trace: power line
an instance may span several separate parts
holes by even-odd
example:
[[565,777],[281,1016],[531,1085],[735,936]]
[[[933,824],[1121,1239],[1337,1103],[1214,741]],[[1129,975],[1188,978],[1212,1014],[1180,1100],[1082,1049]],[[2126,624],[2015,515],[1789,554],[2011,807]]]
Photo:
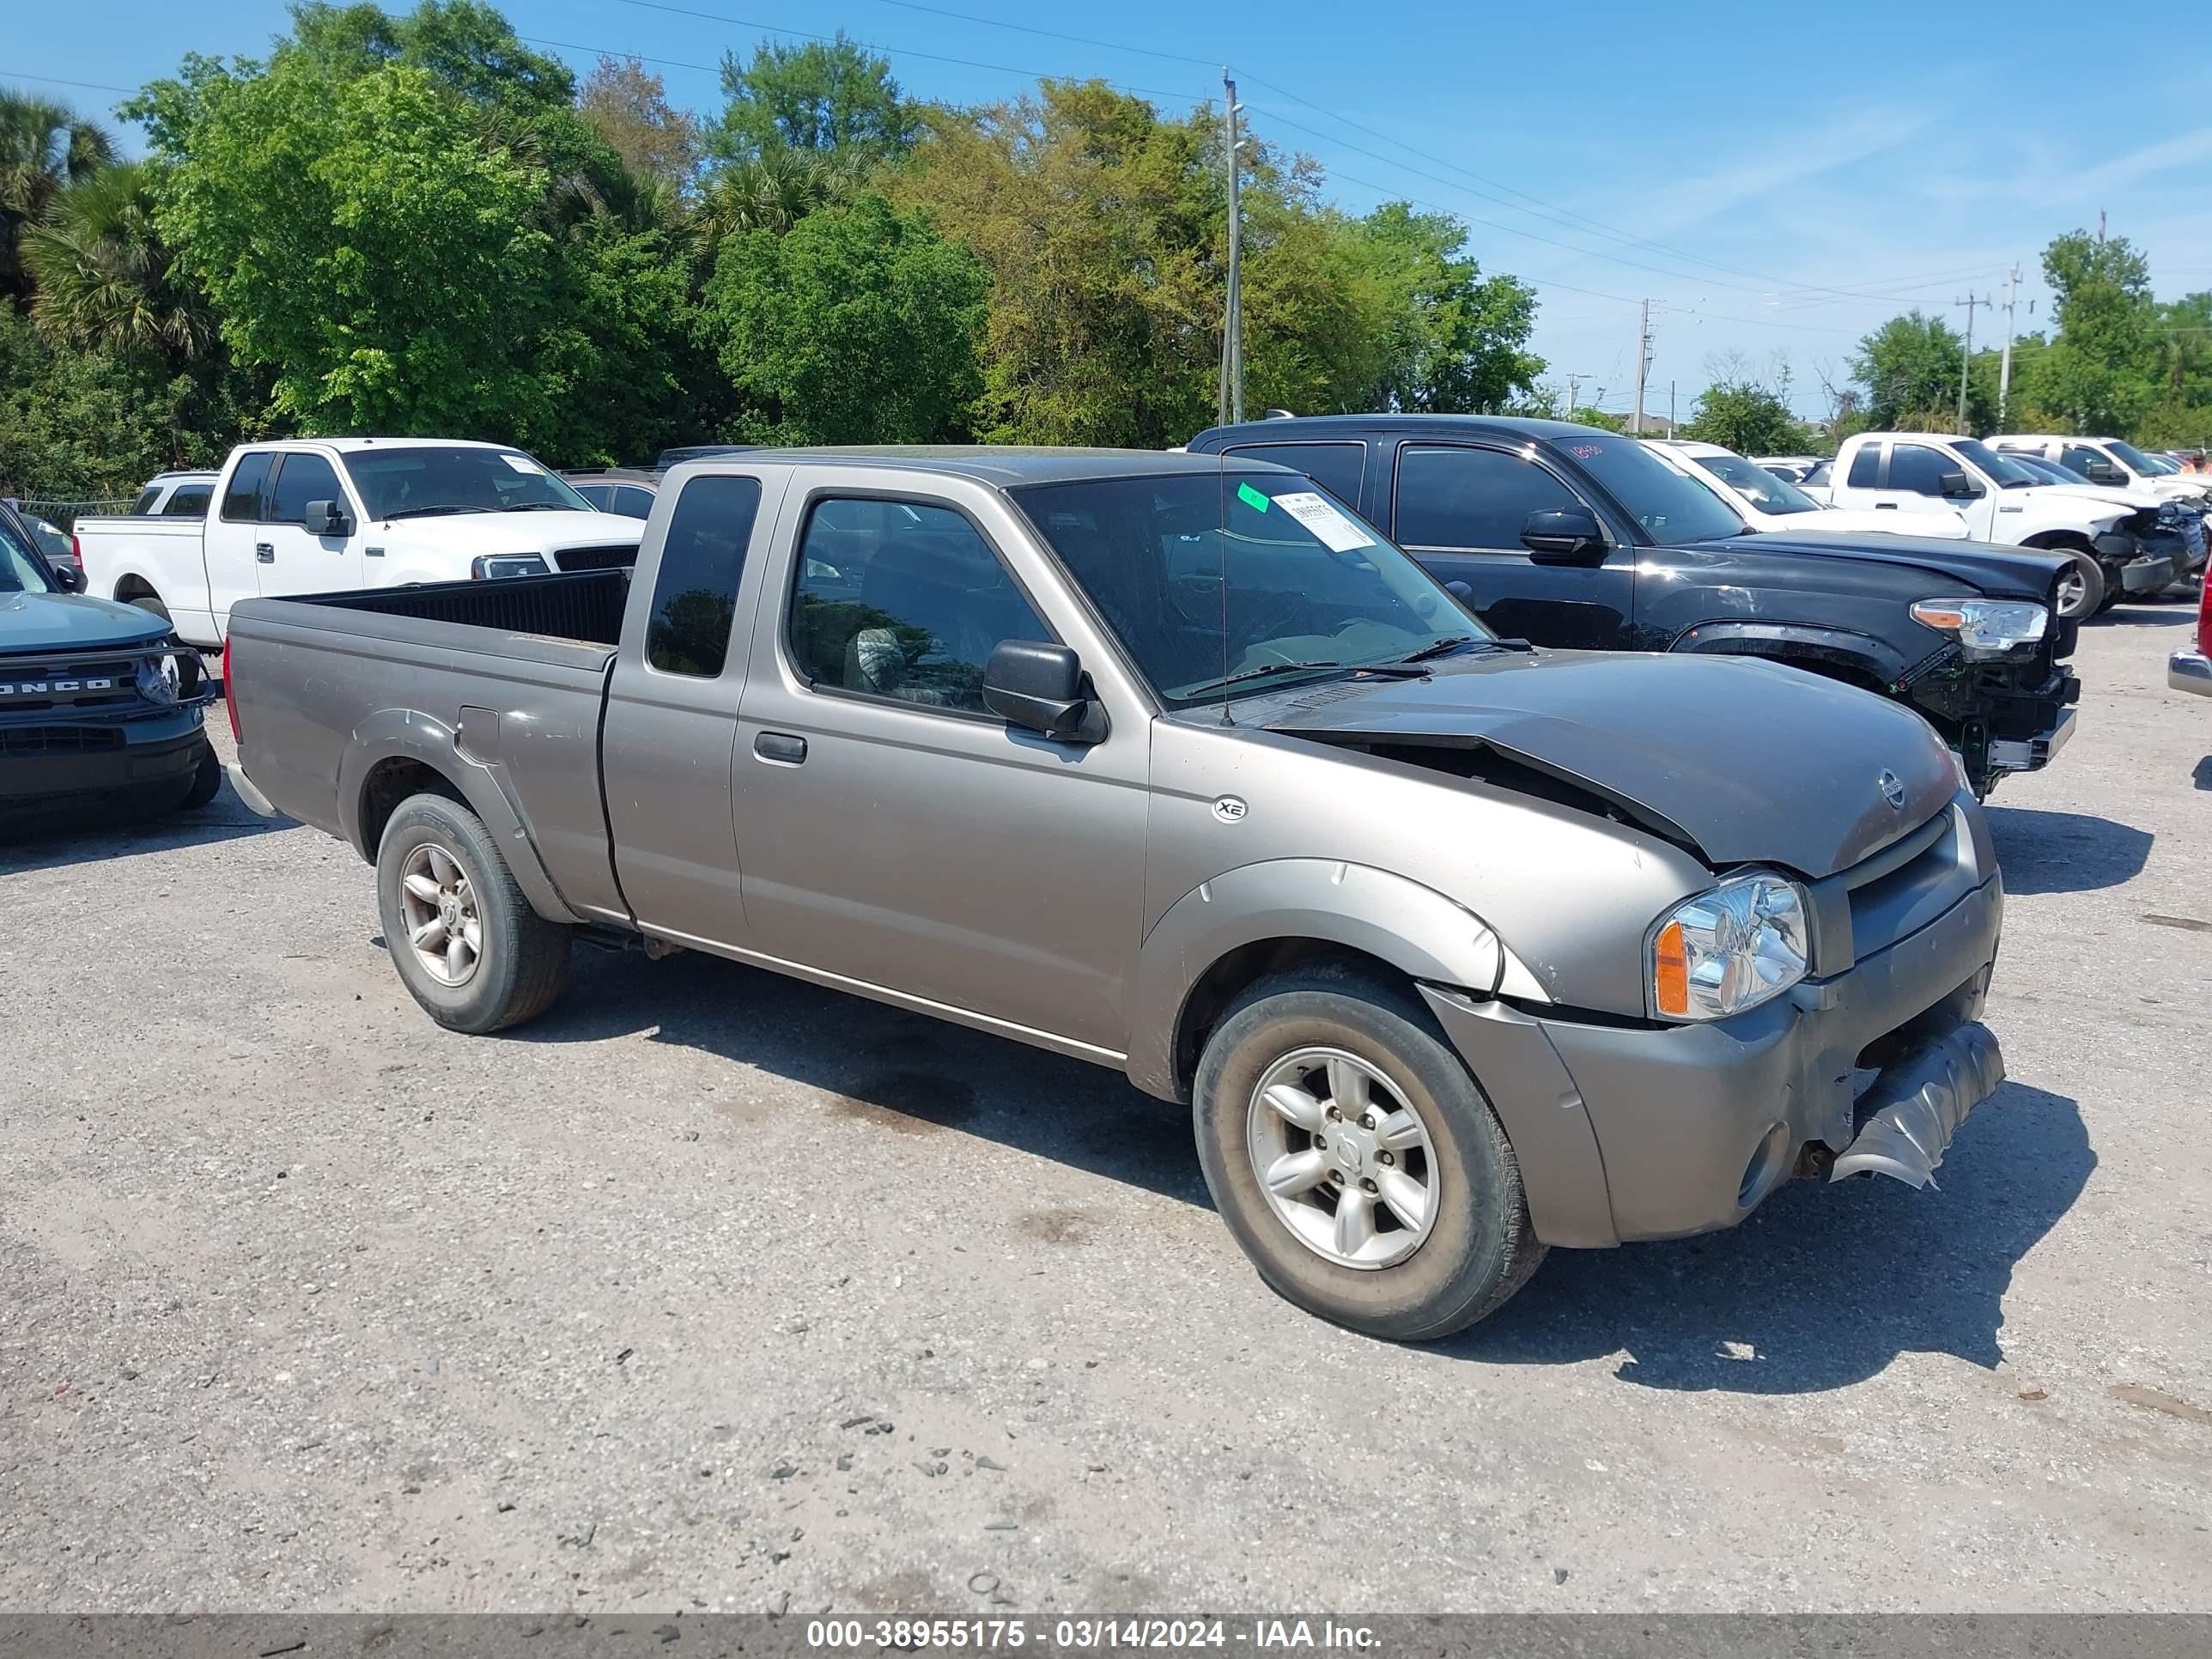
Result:
[[[1007,65],[901,47],[839,35],[826,35],[783,27],[752,20],[665,3],[661,0],[621,0],[622,4],[825,44],[835,44],[841,39],[869,51],[1012,75],[1036,80],[1078,80],[1093,77],[1072,76],[1027,67]],[[1145,95],[1185,100],[1196,104],[1211,104],[1210,96],[1187,91],[1130,86],[1120,88]]]
[[1211,69],[1218,66],[1218,58],[1196,57],[1069,33],[995,19],[988,18],[908,0],[877,0],[877,3],[913,11],[996,27],[1057,40],[1127,52],[1167,61],[1195,64]]
[[18,71],[0,71],[0,79],[30,81],[41,83],[112,92],[131,96],[142,89],[137,88],[130,88],[56,77],[27,74]]

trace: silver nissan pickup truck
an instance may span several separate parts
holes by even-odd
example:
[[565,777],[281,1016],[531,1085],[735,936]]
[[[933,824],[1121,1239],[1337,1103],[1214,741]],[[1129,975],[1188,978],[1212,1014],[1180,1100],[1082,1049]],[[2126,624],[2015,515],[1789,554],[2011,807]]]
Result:
[[1553,1246],[1603,1247],[1732,1226],[1791,1176],[1882,1173],[1924,1186],[1963,1118],[2002,1080],[1982,1010],[1999,939],[2002,887],[1984,817],[1950,755],[1917,714],[1868,693],[1753,660],[1541,651],[1487,633],[1448,589],[1303,476],[1260,461],[1152,453],[949,449],[752,452],[678,466],[659,492],[635,568],[239,603],[225,664],[246,800],[340,836],[373,864],[385,938],[405,986],[438,1024],[483,1034],[541,1015],[556,1002],[579,936],[712,952],[1120,1069],[1142,1091],[1192,1105],[1200,1163],[1222,1216],[1267,1284],[1314,1314],[1391,1340],[1439,1338],[1498,1308]]

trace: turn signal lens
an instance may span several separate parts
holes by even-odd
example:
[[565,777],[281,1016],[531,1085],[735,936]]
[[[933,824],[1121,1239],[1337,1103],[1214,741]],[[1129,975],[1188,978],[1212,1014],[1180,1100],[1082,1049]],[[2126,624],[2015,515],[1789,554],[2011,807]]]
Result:
[[1656,1007],[1661,1014],[1674,1018],[1686,1018],[1689,1013],[1688,967],[1681,924],[1674,921],[1661,930],[1654,945],[1654,982]]

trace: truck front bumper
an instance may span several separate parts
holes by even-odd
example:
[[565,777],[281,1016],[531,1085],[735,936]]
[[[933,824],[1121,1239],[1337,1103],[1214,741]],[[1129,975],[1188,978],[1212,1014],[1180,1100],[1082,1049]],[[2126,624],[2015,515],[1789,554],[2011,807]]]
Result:
[[2193,648],[2182,648],[2172,653],[2169,658],[2167,681],[2170,689],[2191,692],[2201,696],[2212,696],[2212,658]]
[[20,810],[63,799],[155,790],[171,784],[180,789],[196,769],[206,741],[200,708],[182,706],[159,718],[119,721],[107,726],[84,721],[61,726],[0,726],[0,810]]
[[[1784,996],[1730,1020],[1668,1027],[1579,1021],[1430,988],[1426,999],[1496,1108],[1519,1159],[1534,1231],[1548,1243],[1583,1246],[1681,1237],[1736,1225],[1792,1173],[1838,1168],[1844,1174],[1880,1170],[1909,1180],[1915,1155],[1932,1170],[1960,1121],[2002,1078],[1995,1039],[1978,1024],[2002,927],[2002,880],[1994,875],[1924,927],[1828,980],[1804,981]],[[1855,1073],[1874,1064],[1883,1068],[1863,1095],[1855,1090]]]

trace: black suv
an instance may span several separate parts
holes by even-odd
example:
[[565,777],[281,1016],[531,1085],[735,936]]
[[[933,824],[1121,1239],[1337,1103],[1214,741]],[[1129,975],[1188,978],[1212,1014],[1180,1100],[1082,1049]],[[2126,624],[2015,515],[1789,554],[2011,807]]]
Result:
[[1571,423],[1494,416],[1372,415],[1277,419],[1206,430],[1186,447],[1278,462],[1303,472],[1411,552],[1498,633],[1559,648],[1750,654],[1776,659],[1906,702],[1929,720],[1959,755],[1976,795],[1986,795],[2003,774],[2041,769],[2071,734],[2079,684],[2063,664],[2074,645],[2075,623],[2057,620],[2057,584],[2067,563],[2050,554],[1901,536],[1753,532],[1720,496],[1668,466],[1635,438]]

